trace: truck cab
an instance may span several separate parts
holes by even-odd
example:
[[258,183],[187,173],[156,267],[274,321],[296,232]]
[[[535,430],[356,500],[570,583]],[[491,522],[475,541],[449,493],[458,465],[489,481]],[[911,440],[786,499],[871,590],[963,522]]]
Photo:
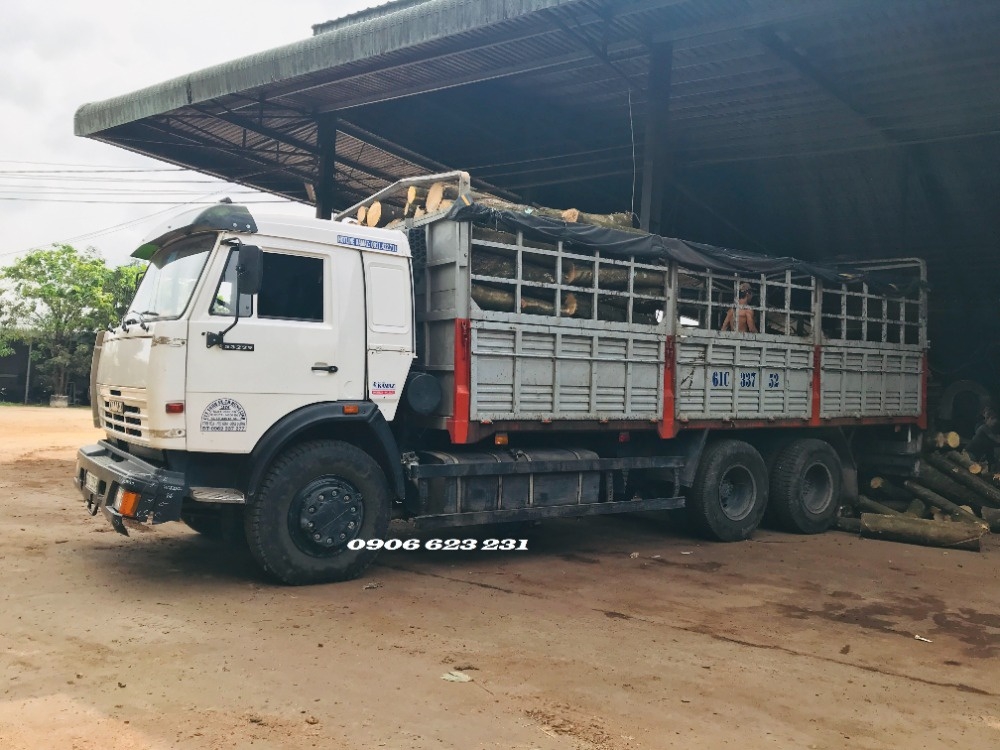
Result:
[[[405,234],[344,223],[253,214],[244,206],[222,204],[184,212],[156,230],[133,255],[149,263],[127,314],[116,328],[104,333],[94,370],[94,423],[105,431],[107,439],[82,450],[76,479],[94,511],[100,507],[119,531],[149,516],[154,522],[184,518],[205,529],[216,505],[243,506],[246,494],[262,478],[254,476],[251,461],[281,449],[288,435],[301,433],[302,423],[364,423],[364,429],[379,433],[372,441],[392,441],[386,425],[393,420],[414,353],[410,254]],[[241,260],[253,255],[261,269],[250,294],[240,278]]]

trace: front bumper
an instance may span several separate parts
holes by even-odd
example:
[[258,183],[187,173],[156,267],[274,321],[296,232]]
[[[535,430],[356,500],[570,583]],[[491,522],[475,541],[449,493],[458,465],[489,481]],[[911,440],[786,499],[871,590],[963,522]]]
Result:
[[[86,502],[88,511],[94,516],[100,509],[118,533],[128,535],[127,525],[151,521],[155,524],[180,519],[182,501],[188,492],[184,474],[158,467],[112,445],[104,440],[96,444],[83,447],[78,452],[74,482]],[[112,506],[119,489],[139,493],[140,497],[135,516],[125,517]]]

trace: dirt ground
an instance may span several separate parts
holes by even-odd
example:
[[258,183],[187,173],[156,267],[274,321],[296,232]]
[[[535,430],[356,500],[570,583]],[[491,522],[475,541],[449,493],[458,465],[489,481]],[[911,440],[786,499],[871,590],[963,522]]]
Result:
[[[249,560],[172,523],[128,538],[115,534],[102,517],[90,518],[70,482],[76,447],[97,438],[87,411],[0,406],[0,748],[18,749],[305,748],[463,748],[622,750],[633,748],[995,748],[1000,745],[1000,544],[992,540],[984,553],[951,552],[863,540],[837,532],[807,538],[762,531],[748,544],[709,544],[688,538],[661,517],[624,517],[550,522],[532,531],[528,552],[397,552],[385,554],[361,581],[292,589],[263,581]],[[462,684],[441,679],[455,669],[473,678]]]

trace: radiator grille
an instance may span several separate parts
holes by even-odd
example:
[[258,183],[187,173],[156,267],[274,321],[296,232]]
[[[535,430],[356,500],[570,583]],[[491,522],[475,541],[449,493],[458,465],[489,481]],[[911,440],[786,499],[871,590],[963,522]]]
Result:
[[143,389],[116,389],[102,386],[100,390],[101,406],[101,416],[103,425],[107,432],[130,438],[148,440],[148,422],[147,401]]

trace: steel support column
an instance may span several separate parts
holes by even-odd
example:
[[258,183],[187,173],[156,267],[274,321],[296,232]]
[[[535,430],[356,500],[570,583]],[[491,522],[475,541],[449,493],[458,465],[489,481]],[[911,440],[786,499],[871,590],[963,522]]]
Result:
[[640,225],[642,229],[655,234],[663,234],[662,220],[666,187],[672,176],[672,150],[668,144],[669,116],[672,71],[673,45],[669,41],[653,44],[650,51],[647,90],[647,107],[644,136],[642,192],[640,207]]
[[338,121],[336,115],[325,115],[319,118],[317,125],[317,144],[319,151],[319,158],[318,179],[315,187],[316,201],[316,217],[320,219],[331,219],[336,204],[336,141]]

